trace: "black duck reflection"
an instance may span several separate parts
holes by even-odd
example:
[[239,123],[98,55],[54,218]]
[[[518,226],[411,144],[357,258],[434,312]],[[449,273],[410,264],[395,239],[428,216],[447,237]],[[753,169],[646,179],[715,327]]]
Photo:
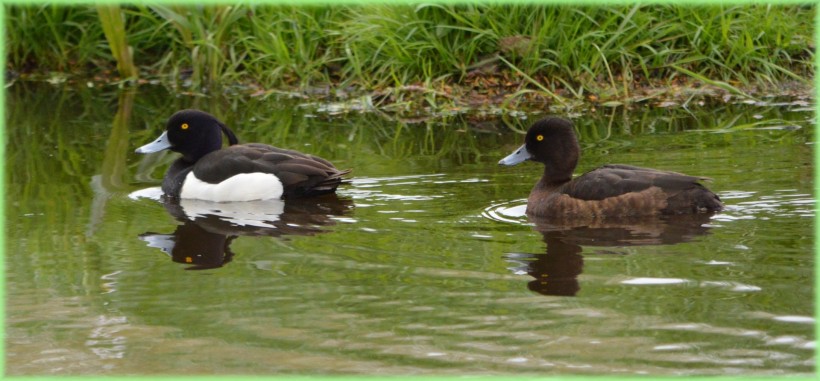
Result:
[[[617,247],[659,245],[669,245],[691,241],[709,233],[710,228],[708,224],[713,213],[699,213],[695,214],[659,216],[610,220],[602,220],[592,224],[569,224],[564,221],[557,221],[530,216],[530,220],[534,225],[534,229],[542,234],[546,247],[546,253],[506,253],[503,258],[516,265],[508,269],[519,274],[527,274],[535,278],[527,284],[530,290],[544,295],[575,296],[580,290],[578,277],[583,271],[582,246],[605,247]],[[607,250],[600,253],[602,255],[620,255],[617,251]]]
[[170,234],[147,232],[139,236],[148,246],[160,249],[171,257],[172,261],[190,265],[186,270],[198,270],[222,267],[233,259],[234,255],[230,248],[231,243],[239,236],[256,236],[279,237],[294,235],[314,235],[328,232],[327,227],[336,224],[339,218],[349,214],[353,208],[352,200],[340,197],[334,193],[308,199],[252,201],[247,202],[219,203],[195,200],[160,198],[166,209],[174,218],[182,223]]

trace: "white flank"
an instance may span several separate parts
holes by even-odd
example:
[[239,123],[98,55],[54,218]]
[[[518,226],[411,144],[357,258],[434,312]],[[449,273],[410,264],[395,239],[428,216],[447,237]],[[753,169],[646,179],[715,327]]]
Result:
[[212,184],[201,181],[191,171],[186,177],[180,194],[180,198],[222,202],[248,201],[280,198],[283,193],[283,185],[277,177],[271,174],[259,173],[237,174],[217,184]]

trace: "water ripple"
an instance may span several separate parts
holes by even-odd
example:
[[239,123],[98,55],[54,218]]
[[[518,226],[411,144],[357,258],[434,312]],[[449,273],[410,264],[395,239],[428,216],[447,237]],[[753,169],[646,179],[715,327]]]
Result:
[[[428,201],[445,197],[445,194],[423,195],[401,193],[400,189],[409,189],[414,188],[419,184],[436,184],[440,181],[438,179],[445,174],[428,174],[424,175],[391,176],[387,177],[359,177],[349,180],[352,186],[338,192],[358,200],[373,201]],[[388,187],[394,187],[398,188],[396,192],[387,192]],[[357,204],[357,206],[369,206],[366,204]]]
[[527,204],[527,199],[520,199],[492,204],[483,210],[481,214],[484,217],[494,221],[524,225],[530,224],[525,213]]
[[754,192],[742,191],[730,191],[720,192],[719,196],[728,203],[724,212],[715,216],[715,220],[727,222],[736,220],[753,219],[768,219],[772,217],[806,217],[813,218],[815,214],[815,200],[811,194],[802,193],[795,189],[775,190],[773,194],[765,195],[758,195]]

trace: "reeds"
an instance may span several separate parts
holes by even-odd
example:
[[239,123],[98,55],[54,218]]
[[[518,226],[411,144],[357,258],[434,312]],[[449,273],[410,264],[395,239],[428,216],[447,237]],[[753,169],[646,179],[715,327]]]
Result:
[[127,39],[134,52],[134,65],[165,82],[199,89],[213,84],[254,83],[265,88],[286,87],[309,88],[319,86],[373,90],[417,84],[434,90],[444,84],[463,85],[477,74],[495,76],[516,84],[518,94],[538,93],[546,98],[568,97],[581,98],[592,94],[601,99],[629,99],[639,87],[682,79],[708,80],[732,88],[751,86],[774,86],[783,81],[812,82],[814,5],[640,5],[584,6],[486,3],[482,4],[419,3],[395,4],[303,6],[281,5],[137,5],[123,6],[124,20],[112,41],[104,34],[93,6],[7,5],[7,63],[16,70],[70,71],[127,61],[123,43]]
[[117,63],[117,68],[121,77],[128,79],[134,79],[138,77],[139,72],[133,61],[133,49],[128,45],[125,27],[125,19],[120,7],[114,3],[107,5],[97,5],[96,7],[100,22],[111,52]]

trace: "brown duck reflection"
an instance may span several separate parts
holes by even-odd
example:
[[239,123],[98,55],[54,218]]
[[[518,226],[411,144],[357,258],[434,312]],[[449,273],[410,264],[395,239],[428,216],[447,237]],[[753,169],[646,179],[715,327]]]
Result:
[[325,228],[336,223],[336,218],[349,214],[353,207],[353,200],[341,198],[334,193],[307,199],[275,200],[228,203],[218,203],[195,200],[162,200],[168,212],[176,219],[182,222],[171,235],[149,232],[138,236],[150,247],[160,248],[175,262],[193,265],[185,270],[196,270],[218,268],[230,262],[234,255],[230,248],[231,242],[239,236],[260,236],[279,237],[291,235],[314,235],[329,231]]
[[[582,246],[613,247],[656,245],[668,245],[690,241],[709,233],[708,223],[713,213],[701,213],[697,214],[675,215],[598,221],[591,223],[574,225],[563,221],[552,221],[531,216],[529,220],[535,224],[534,229],[542,234],[546,247],[546,254],[516,253],[505,254],[505,259],[520,266],[511,268],[514,272],[527,274],[535,278],[527,284],[529,289],[544,295],[575,296],[581,288],[577,278],[582,272],[583,267]],[[615,251],[606,251],[611,255]]]

